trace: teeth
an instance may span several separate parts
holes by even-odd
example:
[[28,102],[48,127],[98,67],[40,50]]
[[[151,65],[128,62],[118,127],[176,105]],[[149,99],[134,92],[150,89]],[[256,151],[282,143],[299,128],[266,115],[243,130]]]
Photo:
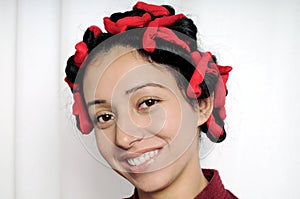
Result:
[[127,159],[128,164],[132,166],[137,166],[144,163],[153,157],[158,153],[158,150],[153,150],[155,151],[151,151],[143,154],[135,158]]

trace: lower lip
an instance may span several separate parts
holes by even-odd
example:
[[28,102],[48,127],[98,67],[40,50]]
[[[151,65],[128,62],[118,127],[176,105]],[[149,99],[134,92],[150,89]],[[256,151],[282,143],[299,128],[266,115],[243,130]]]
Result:
[[147,172],[148,169],[149,171],[150,166],[154,163],[155,159],[159,156],[160,153],[160,149],[156,155],[145,162],[137,166],[133,166],[129,165],[129,162],[128,164],[127,160],[121,162],[121,163],[123,167],[126,171],[126,172],[133,173],[140,173]]

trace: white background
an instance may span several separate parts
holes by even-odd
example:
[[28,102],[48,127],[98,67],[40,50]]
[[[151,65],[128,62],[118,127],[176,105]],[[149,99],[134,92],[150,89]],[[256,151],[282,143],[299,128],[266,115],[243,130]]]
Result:
[[[95,24],[102,27],[102,18],[116,11],[129,10],[136,2],[131,0],[114,0],[110,1],[98,0],[41,0],[0,0],[0,74],[1,97],[0,111],[0,199],[79,199],[120,198],[131,193],[132,188],[129,184],[93,158],[85,149],[74,130],[74,126],[71,115],[71,94],[63,81],[65,64],[68,57],[74,53],[74,45],[81,39],[85,29],[90,25]],[[149,3],[171,4],[180,12],[184,12],[194,19],[198,27],[203,48],[214,53],[218,57],[220,64],[234,66],[229,82],[229,94],[227,102],[228,117],[227,121],[228,133],[227,139],[216,147],[212,153],[201,163],[203,167],[218,169],[226,187],[241,198],[299,198],[300,160],[299,152],[300,136],[299,132],[300,118],[300,106],[299,102],[300,92],[298,78],[300,74],[299,54],[300,38],[300,2],[296,0],[254,0],[250,1],[220,0],[209,1],[197,0],[153,1]]]

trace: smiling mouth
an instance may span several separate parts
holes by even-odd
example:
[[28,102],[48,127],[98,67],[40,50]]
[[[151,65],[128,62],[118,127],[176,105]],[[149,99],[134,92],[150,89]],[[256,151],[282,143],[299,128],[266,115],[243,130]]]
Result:
[[126,162],[131,166],[138,166],[143,164],[150,160],[155,156],[158,154],[159,150],[158,149],[156,150],[152,150],[154,151],[147,152],[137,157],[133,158],[126,159]]

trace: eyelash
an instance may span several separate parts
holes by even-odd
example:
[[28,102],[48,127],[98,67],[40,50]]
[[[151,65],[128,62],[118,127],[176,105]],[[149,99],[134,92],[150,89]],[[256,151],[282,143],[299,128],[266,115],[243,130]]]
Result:
[[[162,100],[155,99],[153,98],[149,98],[149,99],[144,100],[140,103],[138,105],[138,109],[141,110],[145,110],[156,104]],[[145,103],[146,107],[142,107],[143,103],[144,105]],[[147,105],[147,102],[148,104],[149,102],[152,104],[148,105],[150,104]]]
[[[111,113],[103,113],[105,114],[101,114],[97,116],[96,117],[94,122],[102,128],[106,128],[107,126],[104,125],[108,125],[111,123],[108,123],[115,119],[115,115]],[[105,117],[110,117],[107,119],[108,118],[103,119]],[[102,121],[100,121],[101,119],[102,117]]]
[[[104,113],[97,116],[96,117],[94,121],[94,123],[100,126],[100,128],[105,128],[109,126],[110,122],[116,118],[114,114],[112,113]],[[151,107],[152,106],[156,104],[162,100],[151,98],[143,100],[141,103],[138,104],[137,109],[141,111],[145,111]],[[102,120],[102,121],[99,120],[103,119]],[[151,104],[146,104],[149,103]],[[103,118],[106,117],[105,119]]]

